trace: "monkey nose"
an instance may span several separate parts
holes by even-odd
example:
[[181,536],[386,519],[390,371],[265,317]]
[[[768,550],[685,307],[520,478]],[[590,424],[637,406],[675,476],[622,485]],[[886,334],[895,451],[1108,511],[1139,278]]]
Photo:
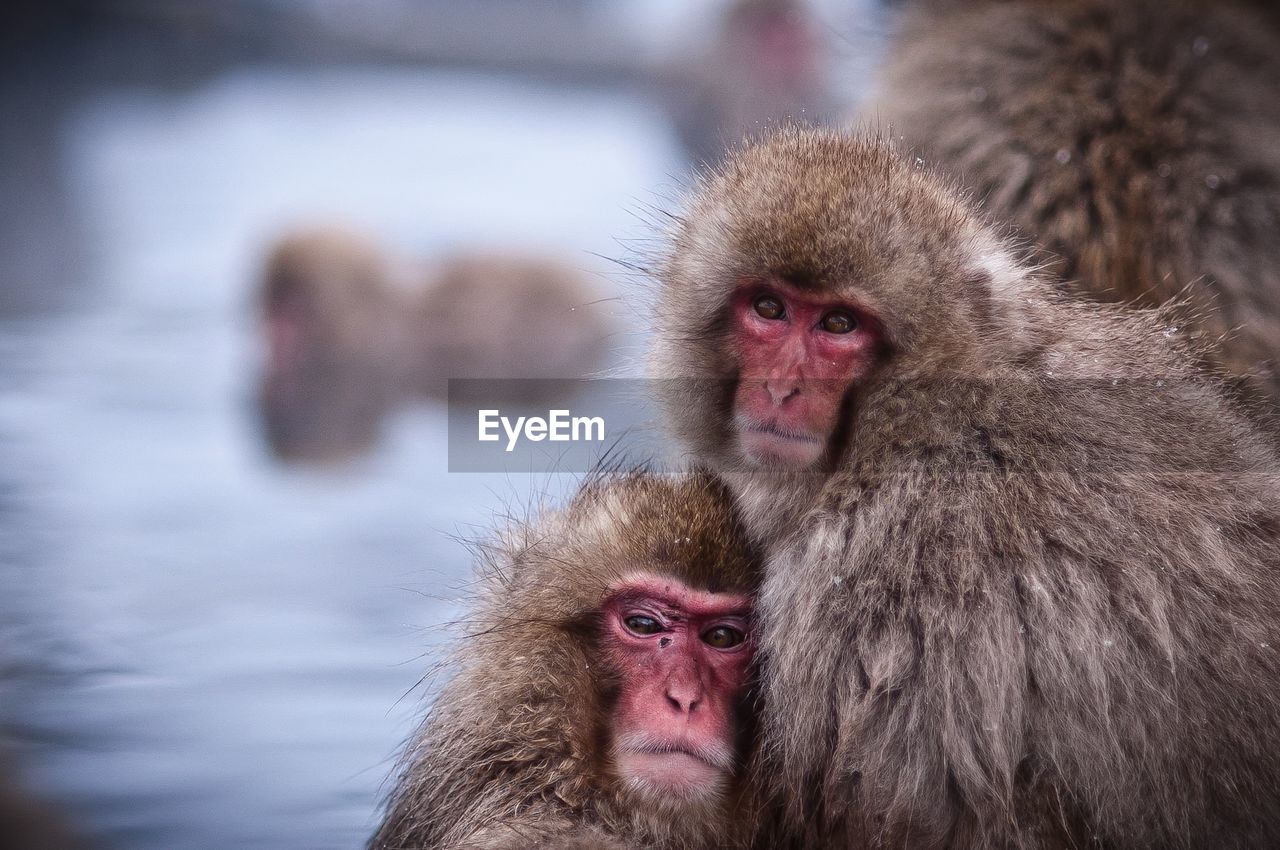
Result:
[[669,705],[679,714],[692,714],[700,704],[703,696],[701,687],[693,682],[673,681],[668,682],[665,695]]
[[793,380],[779,379],[768,379],[763,383],[774,405],[782,405],[786,400],[799,393],[799,383]]

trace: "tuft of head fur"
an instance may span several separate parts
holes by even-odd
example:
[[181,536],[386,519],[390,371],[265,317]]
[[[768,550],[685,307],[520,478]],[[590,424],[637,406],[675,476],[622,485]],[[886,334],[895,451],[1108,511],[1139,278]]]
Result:
[[[750,532],[767,550],[760,600],[763,777],[788,806],[792,836],[808,846],[945,848],[1280,847],[1280,523],[1280,460],[1170,328],[1168,315],[1071,299],[1035,271],[950,183],[880,139],[791,130],[740,152],[695,195],[663,271],[656,361],[662,372],[666,411],[679,436],[734,489]],[[700,378],[733,386],[735,363],[725,328],[729,294],[740,280],[772,276],[856,300],[880,317],[887,342],[876,367],[849,390],[829,469],[784,476],[744,469],[724,441],[731,397],[707,391]]]
[[651,847],[687,850],[737,845],[750,819],[739,807],[740,788],[681,808],[677,818],[666,803],[627,787],[610,772],[607,715],[617,684],[596,646],[599,609],[611,586],[639,571],[671,576],[700,590],[751,594],[758,585],[758,567],[733,514],[727,492],[705,473],[678,477],[634,472],[597,475],[588,481],[567,508],[507,529],[481,551],[474,606],[454,657],[455,676],[444,689],[406,753],[384,824],[370,843],[371,848]]
[[1107,301],[1152,306],[1181,302],[1180,327],[1204,348],[1208,362],[1237,378],[1249,397],[1280,405],[1280,186],[1280,112],[1273,103],[1280,88],[1280,19],[1267,4],[1237,0],[1056,0],[1052,2],[995,2],[991,0],[921,0],[909,6],[899,34],[892,40],[877,96],[865,110],[928,159],[960,178],[1000,217],[1045,248],[1048,261],[1070,289]]

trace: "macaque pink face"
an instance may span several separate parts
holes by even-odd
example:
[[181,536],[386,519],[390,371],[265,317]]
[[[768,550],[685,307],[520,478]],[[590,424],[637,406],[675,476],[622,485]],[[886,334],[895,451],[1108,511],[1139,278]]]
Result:
[[871,369],[879,348],[880,334],[873,316],[853,303],[817,296],[777,279],[744,283],[733,294],[730,305],[740,371],[734,404],[735,425],[740,453],[752,464],[802,469],[814,465],[824,456],[838,423],[841,406],[847,390]]
[[754,647],[749,628],[750,600],[744,596],[696,591],[673,579],[645,575],[626,581],[614,589],[604,606],[604,646],[622,682],[612,726],[614,762],[619,775],[634,788],[649,794],[678,801],[695,801],[718,792],[728,783],[737,761],[738,705],[748,682]]

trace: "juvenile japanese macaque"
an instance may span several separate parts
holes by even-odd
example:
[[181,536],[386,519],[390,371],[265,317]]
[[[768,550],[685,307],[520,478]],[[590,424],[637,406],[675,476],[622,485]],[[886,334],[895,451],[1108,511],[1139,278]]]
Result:
[[430,265],[395,261],[366,239],[340,229],[306,231],[280,240],[270,254],[259,294],[268,354],[259,403],[271,448],[281,458],[293,460],[344,460],[375,444],[384,415],[414,398],[445,398],[449,378],[528,378],[545,380],[511,383],[528,401],[555,390],[550,380],[587,378],[600,364],[610,330],[599,294],[576,271],[549,259],[495,254],[459,254]]
[[1045,259],[1069,287],[1105,300],[1151,306],[1181,300],[1180,331],[1192,334],[1210,363],[1234,375],[1247,398],[1263,400],[1259,413],[1273,413],[1280,402],[1280,230],[1280,21],[1273,4],[1223,0],[950,0],[905,2],[903,27],[888,49],[880,90],[865,112],[973,190],[993,217],[1016,225],[1022,235],[1048,249]]
[[731,512],[728,494],[706,475],[677,478],[637,473],[591,480],[564,511],[513,529],[483,554],[476,601],[455,656],[456,674],[440,695],[407,755],[385,822],[370,844],[371,848],[462,848],[492,850],[572,848],[732,848],[747,839],[752,821],[751,803],[742,776],[752,734],[747,698],[755,641],[750,598],[758,577],[757,565]]
[[792,831],[807,847],[908,848],[1235,848],[1280,847],[1280,462],[1158,314],[1072,298],[1029,268],[954,186],[876,138],[793,131],[737,153],[692,199],[660,273],[656,358],[666,415],[692,457],[711,466],[734,492],[748,530],[767,552],[759,598],[762,775],[786,804]]
[[805,0],[735,0],[725,8],[713,43],[698,50],[696,58],[671,85],[670,97],[674,101],[676,125],[692,159],[698,163],[717,163],[728,149],[785,122],[818,122],[828,117],[833,107],[830,58],[815,12]]

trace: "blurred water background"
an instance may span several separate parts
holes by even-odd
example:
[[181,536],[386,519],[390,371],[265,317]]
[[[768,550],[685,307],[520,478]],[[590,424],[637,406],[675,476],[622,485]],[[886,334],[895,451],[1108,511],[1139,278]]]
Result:
[[[628,366],[645,344],[633,324],[636,280],[610,261],[653,232],[646,209],[670,206],[696,158],[662,71],[679,56],[708,54],[721,1],[475,0],[60,2],[0,12],[0,667],[0,846],[19,846],[16,831],[4,836],[6,795],[12,820],[47,824],[30,845],[129,848],[319,848],[360,846],[374,825],[380,790],[426,696],[415,686],[434,656],[469,570],[463,538],[489,527],[493,515],[572,488],[575,476],[448,473],[444,404],[427,400],[391,409],[368,450],[339,464],[289,464],[269,450],[256,402],[264,352],[254,294],[267,246],[284,229],[314,222],[349,222],[405,254],[514,249],[556,253],[597,282],[617,327],[605,366]],[[837,103],[856,92],[876,41],[871,4],[824,2],[810,7],[832,55]]]

